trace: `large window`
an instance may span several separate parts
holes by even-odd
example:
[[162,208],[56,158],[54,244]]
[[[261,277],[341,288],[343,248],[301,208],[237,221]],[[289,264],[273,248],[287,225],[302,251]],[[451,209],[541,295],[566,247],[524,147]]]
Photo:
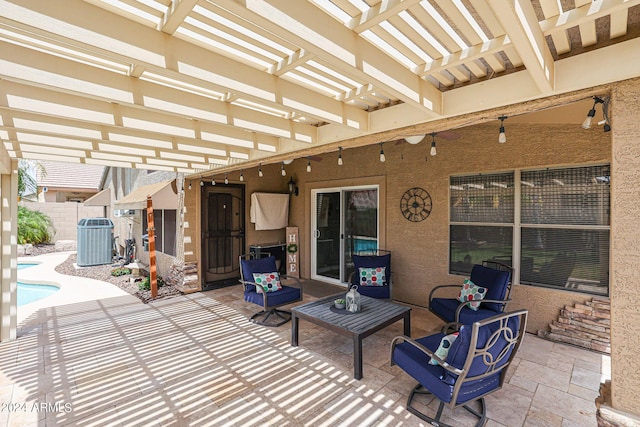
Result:
[[[155,238],[155,249],[168,255],[175,256],[176,252],[175,242],[176,240],[176,210],[163,210],[153,209],[155,230],[154,234]],[[148,228],[146,210],[143,216],[143,232],[146,232]]]
[[[561,288],[607,296],[609,283],[610,175],[610,165],[522,171],[500,174],[451,177],[450,273],[468,274],[473,264],[486,260],[499,260],[514,267],[516,276],[521,284]],[[519,204],[514,204],[512,200],[519,200]]]

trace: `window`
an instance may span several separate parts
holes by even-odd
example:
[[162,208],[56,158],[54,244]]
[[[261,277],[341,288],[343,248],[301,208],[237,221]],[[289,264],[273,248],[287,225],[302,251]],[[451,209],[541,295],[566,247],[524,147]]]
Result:
[[470,274],[473,265],[489,259],[510,259],[512,255],[514,211],[514,173],[507,173],[454,177],[450,178],[450,272],[456,274]]
[[[476,175],[450,178],[450,274],[469,274],[472,266],[484,260],[496,260],[515,267],[514,275],[521,284],[568,289],[593,294],[608,295],[610,214],[610,165],[508,172],[503,174]],[[513,200],[519,200],[519,205],[514,204]]]
[[[160,210],[154,209],[155,241],[155,249],[168,255],[175,256],[176,252],[175,246],[176,236],[176,210]],[[145,235],[148,228],[146,209],[143,218],[143,231]]]

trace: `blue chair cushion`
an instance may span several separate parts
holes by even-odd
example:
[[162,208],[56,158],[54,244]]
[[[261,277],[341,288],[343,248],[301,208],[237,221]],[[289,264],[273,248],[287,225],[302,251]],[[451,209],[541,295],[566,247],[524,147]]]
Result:
[[[365,287],[359,285],[359,268],[366,268],[385,267],[385,281],[386,285],[382,288],[386,288],[386,292],[389,292],[388,286],[391,280],[391,253],[381,255],[353,255],[352,257],[354,264],[355,272],[352,276],[351,281],[353,285],[359,286],[358,290],[361,294],[369,296],[374,296],[360,291]],[[384,297],[385,298],[391,297],[389,295]],[[374,293],[377,291],[371,291]]]
[[[454,298],[433,298],[431,301],[431,310],[442,318],[447,322],[455,322],[455,312],[458,306],[461,302]],[[476,312],[465,306],[460,313],[460,323],[468,325],[480,320],[496,315],[495,311],[485,308],[483,303]]]
[[[392,360],[430,392],[440,400],[446,403],[450,402],[457,376],[449,373],[442,366],[429,364],[430,357],[410,344],[405,342],[396,346],[392,355]],[[500,383],[500,371],[480,379],[467,382],[461,387],[456,404],[461,404],[477,398],[499,387]],[[471,326],[463,326],[458,337],[453,344],[446,359],[447,363],[456,368],[462,369],[468,354],[472,330]],[[481,328],[478,335],[478,347],[484,347],[491,336],[499,327],[499,323],[495,322]],[[435,352],[445,334],[439,333],[427,337],[416,339],[418,343]],[[469,369],[468,378],[484,373],[486,368],[481,356],[476,356]],[[495,357],[501,352],[506,344],[506,340],[500,335],[495,345],[490,348],[489,352]],[[514,335],[518,332],[519,318],[511,318],[508,324]],[[511,350],[504,355],[499,367],[506,363],[512,350]]]
[[[241,260],[240,267],[242,270],[242,276],[245,281],[254,282],[253,273],[268,273],[277,272],[276,259],[273,255],[268,257],[248,260]],[[250,284],[245,287],[245,294],[248,292],[255,292],[255,286]],[[261,306],[262,302],[260,302]]]
[[[395,346],[392,356],[393,362],[424,386],[439,399],[445,402],[449,402],[454,388],[441,380],[446,375],[446,370],[439,365],[433,365],[429,364],[430,357],[407,342],[404,342]],[[435,352],[445,334],[437,334],[417,339],[416,341],[425,347]]]
[[[506,297],[510,275],[510,271],[502,271],[482,266],[483,265],[474,265],[469,279],[475,284],[488,289],[484,299],[493,300],[504,300]],[[503,308],[502,304],[496,303],[482,303],[481,308],[492,310],[495,313],[501,313]]]
[[390,286],[358,286],[358,292],[363,295],[370,297],[381,299],[390,299]]
[[[288,304],[287,303],[301,299],[301,289],[289,286],[283,286],[281,290],[274,292],[270,292],[266,293],[267,303],[267,307],[271,307]],[[244,296],[245,301],[263,306],[263,299],[265,294],[255,291],[245,291]]]

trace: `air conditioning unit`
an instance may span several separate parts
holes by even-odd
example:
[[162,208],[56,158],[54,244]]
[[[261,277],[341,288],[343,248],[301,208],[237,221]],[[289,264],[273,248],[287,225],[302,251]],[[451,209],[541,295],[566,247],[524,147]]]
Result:
[[114,210],[114,217],[128,217],[135,216],[135,210],[131,209],[117,209],[119,210]]

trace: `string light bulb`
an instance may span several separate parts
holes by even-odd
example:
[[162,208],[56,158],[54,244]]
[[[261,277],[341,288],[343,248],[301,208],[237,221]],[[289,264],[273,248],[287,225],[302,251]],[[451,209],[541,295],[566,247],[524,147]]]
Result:
[[201,177],[200,182],[200,186],[203,187],[204,186],[204,182]]
[[190,190],[192,189],[192,185],[191,180],[189,180],[188,189]]
[[436,143],[435,139],[436,133],[434,132],[430,135],[432,135],[432,141],[430,151],[430,155],[432,156],[436,156],[437,152],[436,147]]
[[311,165],[311,161],[309,159],[306,167],[306,172],[310,173],[312,169]]
[[258,175],[259,177],[263,177],[263,173],[261,165],[261,163],[258,170]]
[[342,147],[339,147],[339,152],[337,162],[338,165],[341,166],[343,165],[342,152]]
[[497,118],[501,121],[501,122],[499,130],[499,135],[498,142],[500,143],[504,143],[507,141],[506,136],[504,125],[504,120],[507,119],[507,116],[501,116]]
[[596,111],[595,109],[597,104],[602,103],[604,104],[604,100],[594,95],[593,100],[594,98],[594,103],[592,107],[589,111],[586,118],[585,119],[582,124],[582,128],[584,129],[588,129],[591,127],[592,121],[595,115]]
[[281,166],[281,174],[282,176],[286,176],[286,171],[284,166],[284,164],[285,166],[284,161]]
[[380,143],[380,151],[379,160],[384,163],[386,161],[386,157],[383,148],[383,143]]
[[244,176],[242,170],[239,177],[240,182],[244,182]]
[[225,175],[224,181],[225,185],[228,184],[229,184],[228,176],[226,172]]
[[214,187],[216,184],[215,178],[212,176],[211,183]]

